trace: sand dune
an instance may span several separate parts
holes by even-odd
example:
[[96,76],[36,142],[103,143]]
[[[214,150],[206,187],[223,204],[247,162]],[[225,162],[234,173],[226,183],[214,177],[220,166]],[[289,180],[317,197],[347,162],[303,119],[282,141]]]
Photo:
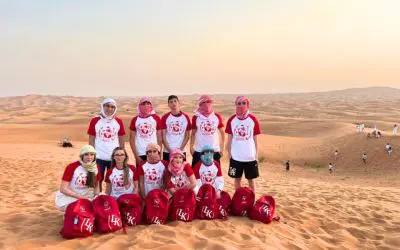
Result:
[[[281,216],[281,222],[267,225],[244,218],[232,217],[227,221],[194,221],[190,223],[175,222],[162,226],[152,225],[129,228],[127,234],[119,232],[78,240],[63,240],[58,233],[62,225],[62,213],[54,208],[54,192],[59,188],[61,175],[69,162],[76,160],[79,149],[87,140],[86,130],[90,118],[97,112],[101,98],[34,96],[0,98],[0,234],[0,248],[11,249],[214,249],[400,249],[400,136],[391,136],[391,129],[400,113],[399,105],[387,108],[389,104],[400,103],[399,99],[371,96],[365,100],[350,98],[352,91],[343,93],[319,94],[281,95],[256,96],[253,109],[260,119],[264,133],[259,140],[261,150],[260,177],[257,181],[257,197],[263,194],[273,195],[277,201],[277,214]],[[119,111],[126,127],[135,113],[135,98],[119,98]],[[366,122],[368,132],[375,124],[384,132],[381,139],[367,139],[365,134],[357,134],[354,127],[356,122]],[[216,109],[221,112],[226,120],[233,111],[232,96],[217,96]],[[182,97],[182,109],[193,115],[194,101],[198,95]],[[76,148],[61,148],[57,144],[61,137],[66,135],[70,136]],[[163,113],[168,109],[164,96],[156,99],[158,113]],[[383,149],[387,141],[394,145],[393,155],[388,155]],[[283,161],[289,159],[294,163],[289,173],[284,171]],[[233,194],[233,181],[226,176],[226,190]],[[368,162],[365,166],[360,160],[361,152],[368,152]],[[327,165],[331,161],[337,167],[332,175],[328,174]],[[228,169],[227,158],[223,158],[222,166],[225,177]],[[339,149],[339,157],[335,162],[331,153]]]

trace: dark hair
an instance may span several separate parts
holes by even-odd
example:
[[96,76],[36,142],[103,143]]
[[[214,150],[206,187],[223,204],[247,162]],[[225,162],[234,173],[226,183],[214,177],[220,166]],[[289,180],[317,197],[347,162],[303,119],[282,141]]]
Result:
[[175,95],[172,95],[168,96],[168,102],[173,99],[177,99],[179,102],[179,98]]
[[[92,172],[88,172],[87,174],[86,181],[86,186],[93,188],[95,188],[97,184],[97,181],[96,174]],[[81,154],[80,158],[83,162],[83,154],[82,156]],[[94,162],[96,162],[96,156],[94,159]]]
[[129,159],[128,157],[127,150],[126,152],[125,148],[119,147],[117,147],[113,150],[111,159],[112,161],[112,166],[116,166],[116,162],[114,158],[116,151],[120,150],[124,151],[125,157],[124,161],[123,162],[124,181],[124,186],[127,186],[129,183],[129,170],[128,165],[127,163]]

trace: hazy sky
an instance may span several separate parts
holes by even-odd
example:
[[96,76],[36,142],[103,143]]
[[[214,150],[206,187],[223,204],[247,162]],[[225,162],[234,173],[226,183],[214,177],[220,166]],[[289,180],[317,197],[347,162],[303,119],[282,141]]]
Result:
[[35,94],[46,94],[92,96],[121,95],[127,96],[205,93],[259,93],[313,91],[372,86],[383,86],[400,87],[400,0],[394,0],[259,0],[227,1],[217,0],[181,1],[147,0],[140,1],[66,0],[30,1],[0,0],[0,96]]

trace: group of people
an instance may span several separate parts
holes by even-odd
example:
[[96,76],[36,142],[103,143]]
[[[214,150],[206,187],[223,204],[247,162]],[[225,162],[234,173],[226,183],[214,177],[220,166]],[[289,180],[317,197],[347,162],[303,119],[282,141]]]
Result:
[[[151,190],[161,188],[167,190],[172,196],[176,190],[183,188],[193,189],[196,193],[204,183],[213,185],[218,197],[225,186],[220,164],[220,159],[224,156],[225,142],[225,134],[227,134],[226,147],[229,160],[228,176],[234,179],[234,189],[240,188],[243,172],[250,188],[255,191],[255,180],[259,175],[257,158],[258,154],[257,136],[261,133],[259,123],[256,117],[250,113],[250,100],[244,96],[238,96],[235,101],[236,112],[228,120],[225,127],[221,115],[214,111],[213,105],[214,101],[211,96],[203,95],[197,100],[197,108],[191,120],[180,108],[179,98],[175,95],[170,95],[167,100],[170,111],[160,118],[156,113],[151,99],[147,97],[141,98],[137,106],[137,115],[131,119],[129,130],[129,141],[135,160],[136,166],[128,164],[129,159],[125,146],[125,131],[123,121],[116,116],[117,110],[117,104],[115,100],[106,97],[100,106],[100,114],[91,120],[88,128],[89,144],[81,148],[78,160],[68,165],[63,174],[60,189],[56,195],[56,207],[64,211],[67,205],[79,199],[92,199],[97,195],[103,193],[102,182],[106,182],[105,194],[109,195],[117,199],[120,195],[129,193],[138,194],[144,199]],[[191,164],[186,161],[187,153],[185,149],[188,144],[192,158]]]

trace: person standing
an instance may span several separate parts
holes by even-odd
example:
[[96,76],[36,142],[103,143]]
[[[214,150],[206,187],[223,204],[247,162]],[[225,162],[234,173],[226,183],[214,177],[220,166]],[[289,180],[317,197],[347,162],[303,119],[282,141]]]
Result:
[[185,113],[181,111],[178,97],[174,95],[170,95],[168,98],[168,104],[170,111],[162,116],[161,120],[162,136],[163,146],[164,144],[163,153],[163,160],[170,162],[170,152],[175,149],[179,149],[183,152],[185,161],[186,157],[185,147],[189,139],[191,126],[190,120],[189,116]]
[[202,95],[199,99],[197,103],[197,108],[195,114],[192,118],[192,130],[190,144],[190,150],[193,157],[192,164],[193,168],[200,160],[201,154],[201,150],[205,145],[209,145],[214,148],[215,152],[214,155],[214,159],[219,162],[221,157],[223,157],[224,146],[225,140],[225,136],[223,128],[224,126],[222,118],[218,113],[214,112],[213,105],[213,101],[211,97],[207,95]]
[[129,142],[136,161],[136,166],[138,166],[147,159],[146,147],[152,143],[158,144],[161,149],[162,146],[161,121],[158,115],[156,115],[151,99],[147,97],[142,97],[137,105],[138,115],[132,118],[130,125],[130,133]]
[[96,159],[97,163],[100,167],[101,180],[100,181],[100,193],[102,190],[102,182],[104,178],[106,170],[111,167],[111,155],[114,148],[119,147],[124,148],[125,140],[124,142],[125,131],[123,123],[121,119],[116,116],[117,109],[117,105],[115,100],[111,98],[105,98],[100,106],[100,115],[93,118],[90,122],[89,127],[87,133],[89,136],[89,145],[93,146],[97,150]]
[[254,180],[259,176],[258,163],[258,148],[257,137],[261,132],[259,123],[256,117],[249,112],[250,100],[244,96],[238,96],[235,101],[236,113],[229,118],[225,131],[228,135],[227,148],[230,160],[228,175],[232,178],[234,178],[234,186],[235,190],[241,186],[241,178],[244,171],[245,177],[248,181],[249,187],[255,192],[256,189]]

